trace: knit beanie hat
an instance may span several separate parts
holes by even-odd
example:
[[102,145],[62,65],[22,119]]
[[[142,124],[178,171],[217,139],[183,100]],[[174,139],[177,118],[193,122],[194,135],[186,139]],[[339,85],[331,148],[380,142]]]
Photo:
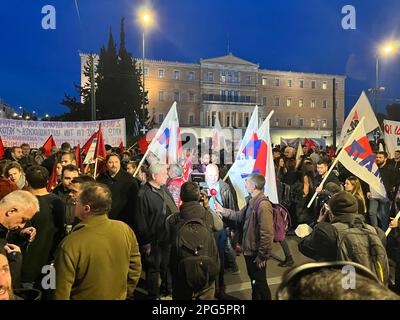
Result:
[[344,214],[356,214],[358,211],[358,204],[356,198],[348,192],[344,191],[341,191],[332,196],[332,197],[329,201],[329,206],[333,214],[336,216]]

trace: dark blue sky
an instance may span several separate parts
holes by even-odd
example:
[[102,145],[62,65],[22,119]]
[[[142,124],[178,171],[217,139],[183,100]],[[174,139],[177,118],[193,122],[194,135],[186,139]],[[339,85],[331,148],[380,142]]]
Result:
[[[191,62],[198,62],[200,58],[209,58],[226,54],[228,37],[233,54],[259,64],[261,68],[347,75],[346,96],[346,111],[351,108],[361,91],[374,86],[375,78],[375,54],[377,46],[385,39],[400,37],[400,0],[394,0],[273,0],[161,0],[150,2],[157,14],[158,27],[147,34],[147,58]],[[46,113],[59,114],[67,110],[59,104],[65,92],[75,94],[73,83],[80,83],[80,68],[79,51],[96,53],[108,38],[108,31],[111,25],[117,43],[119,38],[119,25],[121,16],[126,17],[127,48],[137,57],[141,57],[141,31],[135,20],[135,12],[145,1],[125,0],[78,0],[81,22],[76,12],[74,0],[1,0],[0,5],[1,12],[0,19],[1,40],[0,57],[0,98],[16,107],[21,106],[29,110],[36,110],[41,116]],[[380,108],[400,98],[400,53],[395,56],[381,60],[381,85],[386,87],[386,92],[381,96]],[[343,30],[341,26],[341,8],[349,3],[356,8],[357,30]],[[48,4],[55,5],[57,16],[57,30],[45,30],[41,28],[42,7]]]

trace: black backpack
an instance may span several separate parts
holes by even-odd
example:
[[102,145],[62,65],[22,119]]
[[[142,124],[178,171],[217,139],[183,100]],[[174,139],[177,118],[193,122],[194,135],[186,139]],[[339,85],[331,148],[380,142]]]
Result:
[[357,225],[351,226],[341,223],[334,223],[333,225],[338,233],[337,246],[337,257],[338,261],[350,261],[358,263],[370,269],[385,286],[388,282],[389,276],[389,267],[387,253],[385,248],[381,240],[378,236],[377,231],[375,228],[364,223]]
[[180,278],[184,280],[193,291],[198,292],[208,287],[216,278],[219,273],[219,258],[215,238],[211,227],[206,225],[205,219],[191,219],[184,222],[177,231],[175,243],[175,249],[177,260],[177,273]]

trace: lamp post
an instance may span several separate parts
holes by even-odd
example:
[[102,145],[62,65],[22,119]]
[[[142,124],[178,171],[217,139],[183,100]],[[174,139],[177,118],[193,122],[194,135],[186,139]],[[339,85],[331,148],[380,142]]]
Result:
[[390,42],[380,48],[376,56],[375,77],[375,88],[372,88],[368,90],[370,92],[374,94],[374,111],[376,115],[378,111],[378,93],[381,92],[385,91],[385,87],[380,87],[379,80],[379,61],[380,57],[383,57],[391,55],[395,53],[396,49],[397,48],[395,43],[394,42]]

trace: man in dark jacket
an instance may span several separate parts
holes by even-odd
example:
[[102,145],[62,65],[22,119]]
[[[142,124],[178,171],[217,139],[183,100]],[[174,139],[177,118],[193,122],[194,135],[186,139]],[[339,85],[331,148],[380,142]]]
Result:
[[[309,236],[301,241],[298,246],[301,253],[310,258],[320,261],[336,261],[338,256],[338,245],[337,241],[338,237],[338,233],[337,228],[332,224],[337,223],[342,223],[350,226],[355,224],[364,222],[363,216],[357,214],[358,208],[357,200],[349,193],[345,191],[342,191],[332,196],[329,202],[330,211],[327,211],[319,217],[318,222],[313,231]],[[385,246],[386,240],[384,232],[378,228],[375,228],[379,237]],[[326,222],[329,218],[330,215],[330,222]]]
[[106,160],[107,172],[102,173],[97,179],[98,182],[103,183],[109,187],[112,193],[112,208],[109,214],[109,218],[123,221],[132,227],[134,211],[139,187],[136,180],[129,174],[125,171],[121,169],[121,164],[119,155],[115,153],[111,153],[107,155]]
[[394,200],[400,181],[399,173],[392,165],[388,163],[387,154],[386,152],[378,152],[376,156],[376,162],[379,168],[379,172],[388,197],[384,198],[376,193],[370,192],[367,193],[367,197],[370,199],[369,204],[369,215],[371,222],[372,226],[380,226],[384,230],[388,229],[390,222],[390,203]]
[[327,183],[331,182],[336,184],[340,186],[341,185],[341,181],[339,180],[337,172],[335,170],[331,171],[331,172],[327,178],[322,186],[320,186],[320,184],[323,180],[328,172],[328,168],[329,166],[327,162],[323,160],[320,160],[317,165],[317,169],[318,175],[316,176],[315,185],[318,186],[316,190],[318,193],[322,191],[325,187]]
[[[233,250],[229,236],[231,231],[237,232],[237,226],[235,222],[224,220],[224,228],[217,234],[217,244],[220,257],[220,274],[216,284],[216,297],[219,299],[225,299],[225,285],[224,280],[225,264],[229,261],[234,272],[238,272],[239,270],[236,261],[236,254]],[[232,210],[237,211],[238,207],[234,199],[230,186],[221,179],[219,175],[219,167],[215,164],[208,164],[206,170],[205,179],[209,190],[215,190],[216,195],[210,198],[210,208],[214,208],[217,201],[225,208]]]
[[[209,229],[210,231],[219,232],[223,227],[222,219],[217,214],[212,212],[209,210],[207,194],[203,193],[203,206],[200,202],[200,188],[195,182],[187,182],[182,185],[180,195],[182,202],[179,213],[172,214],[167,219],[167,227],[171,226],[171,235],[172,243],[176,242],[176,234],[180,227],[186,222],[193,219],[201,219]],[[171,267],[173,292],[173,300],[188,300],[192,299],[197,300],[213,300],[215,292],[215,279],[209,282],[209,285],[205,287],[199,292],[194,292],[192,288],[188,286],[186,279],[182,277],[183,275],[178,272],[178,263],[179,263],[175,246],[172,246],[171,257]],[[215,263],[219,268],[219,256],[216,247],[216,242],[213,241],[215,248]]]
[[21,146],[22,153],[22,157],[19,161],[25,172],[29,167],[37,164],[33,156],[31,155],[30,154],[30,145],[27,143],[23,143]]
[[162,164],[152,164],[149,169],[150,173],[149,181],[140,188],[137,201],[137,209],[135,213],[133,226],[142,247],[142,258],[146,272],[146,282],[149,299],[160,299],[159,277],[161,274],[161,290],[163,295],[167,296],[171,294],[172,288],[171,278],[169,270],[169,263],[171,247],[170,236],[166,227],[166,218],[171,214],[177,213],[178,209],[172,196],[165,185],[168,179],[167,166]]
[[246,181],[246,189],[250,196],[246,200],[246,205],[241,211],[235,211],[227,209],[216,203],[216,210],[228,219],[236,221],[243,225],[242,250],[245,258],[248,275],[251,280],[252,288],[252,300],[271,300],[271,293],[268,285],[266,272],[267,260],[272,250],[274,235],[273,215],[272,206],[263,192],[265,184],[265,176],[258,174],[251,174]]

